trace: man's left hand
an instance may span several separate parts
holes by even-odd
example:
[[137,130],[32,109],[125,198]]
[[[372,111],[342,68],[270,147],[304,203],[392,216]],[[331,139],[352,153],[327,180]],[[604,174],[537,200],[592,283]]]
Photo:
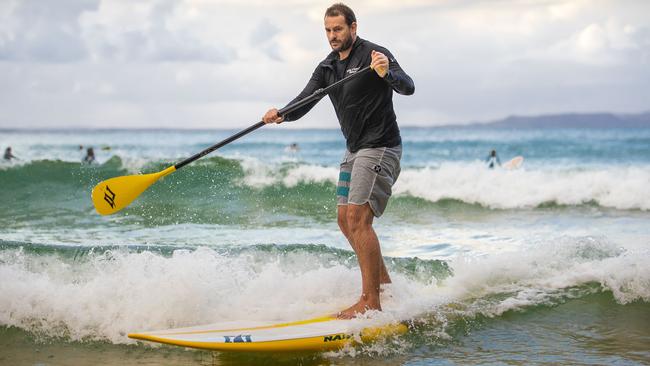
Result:
[[370,66],[381,78],[385,77],[388,71],[389,67],[389,61],[387,57],[383,53],[373,50],[371,53],[371,62]]

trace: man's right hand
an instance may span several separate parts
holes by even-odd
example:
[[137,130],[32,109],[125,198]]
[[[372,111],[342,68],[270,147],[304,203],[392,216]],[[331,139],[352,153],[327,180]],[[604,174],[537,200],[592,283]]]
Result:
[[262,117],[262,121],[267,124],[273,123],[277,123],[278,124],[283,122],[284,121],[284,117],[279,115],[277,108],[273,108],[268,110],[264,116]]

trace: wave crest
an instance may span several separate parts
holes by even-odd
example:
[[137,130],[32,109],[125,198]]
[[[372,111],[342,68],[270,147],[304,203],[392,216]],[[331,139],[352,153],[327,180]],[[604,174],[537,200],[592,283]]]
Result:
[[[443,204],[451,200],[492,209],[525,209],[543,207],[550,205],[569,206],[592,205],[622,210],[650,210],[650,195],[646,192],[650,182],[650,169],[642,166],[612,166],[600,168],[557,168],[521,169],[512,171],[486,169],[482,163],[444,163],[437,167],[415,168],[404,168],[394,187],[395,198],[413,197],[425,200],[433,204]],[[331,197],[338,177],[338,168],[291,162],[268,165],[254,158],[231,159],[212,157],[189,166],[166,178],[173,186],[199,193],[237,198],[235,192],[242,192],[249,197],[251,190],[262,191],[261,201],[275,201],[276,197],[264,196],[282,192],[281,187],[295,191],[300,185],[300,193],[307,199],[314,197]],[[75,163],[56,161],[36,161],[0,171],[0,180],[13,190],[12,195],[23,190],[32,191],[32,185],[41,185],[45,182],[55,185],[64,184],[61,189],[78,186],[88,189],[101,180],[116,176],[144,172],[160,171],[170,164],[162,162],[126,162],[115,155],[104,164],[90,167]],[[322,201],[320,206],[331,203],[328,199]],[[170,194],[167,199],[175,199],[176,194]],[[183,199],[192,201],[192,197],[187,195]],[[153,190],[159,189],[158,185],[153,186]]]

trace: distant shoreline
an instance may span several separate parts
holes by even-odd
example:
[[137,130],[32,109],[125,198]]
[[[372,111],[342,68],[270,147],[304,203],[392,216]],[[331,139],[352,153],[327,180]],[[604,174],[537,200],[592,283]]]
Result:
[[503,119],[486,122],[474,122],[466,124],[451,124],[440,126],[447,128],[451,127],[492,128],[529,128],[533,129],[554,128],[646,128],[650,127],[650,112],[634,114],[617,114],[605,112],[601,113],[571,113],[553,114],[534,116],[509,116]]
[[[403,124],[399,125],[401,129],[432,128],[523,128],[527,129],[566,128],[650,128],[650,111],[642,113],[632,114],[618,114],[606,112],[598,113],[567,113],[530,116],[521,116],[513,115],[502,119],[483,122],[475,122],[424,126]],[[68,131],[81,132],[86,131],[90,132],[105,131],[222,131],[237,131],[246,127],[232,128],[165,128],[155,127],[115,128],[94,128],[67,126],[65,127],[40,127],[18,128],[0,128],[0,132],[64,132]],[[330,128],[301,126],[295,130],[312,130],[316,131],[339,130],[337,125]]]

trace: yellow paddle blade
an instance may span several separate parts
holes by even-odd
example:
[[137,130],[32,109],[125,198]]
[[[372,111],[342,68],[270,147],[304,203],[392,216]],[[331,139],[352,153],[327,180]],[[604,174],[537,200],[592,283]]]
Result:
[[117,212],[127,206],[152,184],[161,178],[175,171],[175,167],[171,166],[163,171],[156,173],[115,177],[104,181],[96,185],[92,191],[91,196],[94,205],[97,212],[102,215],[109,215]]

